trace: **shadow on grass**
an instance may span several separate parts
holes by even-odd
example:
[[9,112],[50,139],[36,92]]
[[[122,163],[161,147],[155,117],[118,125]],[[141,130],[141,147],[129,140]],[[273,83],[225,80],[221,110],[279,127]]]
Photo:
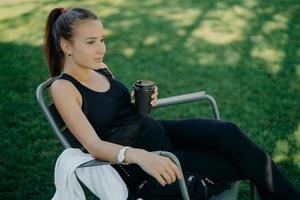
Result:
[[[116,4],[94,1],[87,5],[100,15],[105,27],[108,50],[105,61],[117,77],[129,87],[135,79],[145,78],[154,80],[160,88],[160,95],[163,97],[201,90],[205,90],[216,97],[223,119],[237,122],[258,144],[275,158],[283,171],[299,189],[300,183],[297,178],[300,174],[300,146],[297,137],[300,115],[300,85],[300,76],[296,69],[299,64],[299,36],[300,28],[297,22],[299,18],[299,6],[295,6],[291,3],[270,3],[251,1],[204,2],[190,1],[182,3],[175,1],[154,1],[142,3],[138,1]],[[0,194],[0,199],[49,199],[54,192],[53,179],[53,170],[55,161],[62,149],[46,123],[37,107],[34,94],[38,84],[47,78],[48,74],[43,57],[41,46],[28,36],[28,42],[20,37],[21,42],[0,42],[0,89],[1,99],[0,103],[1,143],[0,164],[1,190],[6,192]],[[62,5],[49,2],[46,4],[34,3],[31,10],[13,18],[1,20],[3,30],[9,34],[15,27],[22,26],[28,35],[34,35],[26,25],[36,23],[38,27],[43,27],[37,19],[45,18],[46,14],[51,8]],[[152,112],[154,117],[161,118],[183,118],[209,115],[208,109],[195,102],[194,106],[185,105]],[[84,5],[84,2],[69,2],[63,5]],[[3,37],[0,41],[6,41]],[[41,31],[36,35],[41,35]]]

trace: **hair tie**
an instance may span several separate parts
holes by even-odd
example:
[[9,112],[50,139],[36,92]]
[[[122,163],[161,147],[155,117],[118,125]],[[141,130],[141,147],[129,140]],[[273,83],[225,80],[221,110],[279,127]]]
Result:
[[68,12],[68,10],[64,8],[59,9],[61,10],[61,14],[64,14]]

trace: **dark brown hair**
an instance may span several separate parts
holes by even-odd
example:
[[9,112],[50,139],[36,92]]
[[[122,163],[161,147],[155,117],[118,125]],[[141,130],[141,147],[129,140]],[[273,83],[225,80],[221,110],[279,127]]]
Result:
[[69,41],[71,40],[74,32],[73,29],[75,24],[81,22],[85,20],[96,20],[99,18],[95,14],[90,11],[86,9],[80,8],[74,8],[68,11],[63,8],[54,8],[49,14],[45,25],[44,44],[44,51],[46,60],[50,71],[51,77],[59,75],[62,71],[63,67],[64,55],[59,43],[61,38],[65,39]]

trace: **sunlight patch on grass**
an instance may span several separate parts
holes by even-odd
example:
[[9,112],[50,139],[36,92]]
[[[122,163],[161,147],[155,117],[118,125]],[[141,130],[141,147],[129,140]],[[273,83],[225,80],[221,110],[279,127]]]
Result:
[[0,30],[0,35],[1,39],[0,40],[3,42],[12,42],[20,44],[21,43],[30,43],[30,45],[37,46],[42,44],[43,40],[43,32],[44,26],[43,21],[38,19],[34,19],[27,22],[25,22],[20,26],[14,26],[13,28],[1,27]]
[[28,3],[28,2],[30,3],[34,0],[10,0],[8,1],[0,1],[0,6],[7,6],[16,5],[20,6],[21,3],[23,7],[24,4],[22,3]]
[[24,4],[21,6],[20,6],[17,4],[15,4],[8,9],[6,6],[0,6],[0,20],[10,19],[12,18],[16,18],[28,12],[33,8],[33,4],[31,3],[27,3],[29,4]]
[[94,11],[92,12],[95,12],[100,19],[103,17],[108,17],[119,13],[120,11],[120,9],[115,7],[105,7],[105,9],[101,8],[102,9],[96,9],[90,8]]
[[298,167],[300,170],[300,152],[296,154],[293,156],[293,161]]
[[180,8],[181,9],[176,8],[178,9],[163,9],[155,10],[153,14],[155,16],[159,17],[163,17],[173,22],[176,27],[184,27],[192,25],[195,21],[196,18],[201,14],[201,10],[199,8],[195,9],[194,8],[184,9],[184,10]]
[[223,65],[230,66],[236,66],[240,59],[240,55],[239,52],[237,52],[227,49],[229,50],[222,51],[218,53],[219,52],[202,52],[198,54],[198,63],[202,65],[211,66],[225,66]]
[[255,7],[258,3],[258,1],[256,0],[244,0],[243,3],[247,8],[251,8]]
[[43,12],[42,14],[45,18],[46,20],[46,17],[51,10],[57,7],[62,7],[67,9],[71,9],[71,8],[83,6],[84,7],[88,7],[87,4],[86,5],[87,1],[85,4],[82,4],[82,2],[78,2],[78,4],[74,4],[74,2],[70,1],[61,1],[60,3],[56,4],[43,4],[39,9],[40,13]]
[[281,30],[286,30],[288,26],[288,21],[287,17],[286,17],[281,14],[277,14],[273,16],[271,21],[267,21],[264,25],[262,30],[263,32],[268,34],[272,32],[272,31]]
[[158,37],[154,36],[149,36],[145,38],[143,42],[144,45],[146,46],[150,46],[154,44],[158,43]]
[[[127,4],[129,2],[126,0],[115,0],[111,1],[108,2],[110,2],[112,6],[123,6]],[[105,1],[103,2],[107,2],[109,1]]]
[[215,63],[215,62],[217,59],[217,55],[216,53],[212,53],[204,52],[200,54],[198,59],[198,63],[202,65],[210,65],[214,63]]
[[251,37],[253,45],[254,46],[251,51],[251,57],[259,59],[264,62],[264,66],[270,73],[274,75],[278,73],[282,68],[282,61],[285,59],[286,55],[283,48],[286,44],[288,40],[287,30],[288,26],[289,17],[291,17],[291,14],[287,12],[273,15],[270,20],[265,21],[262,25],[262,32],[257,35]]
[[[26,43],[30,42],[31,45],[38,46],[43,43],[43,33],[44,25],[48,12],[55,7],[59,7],[52,5],[43,5],[38,11],[31,14],[32,15],[31,20],[27,21],[16,17],[15,24],[0,24],[0,37],[2,42],[9,42]],[[101,8],[101,16],[99,17],[105,16],[105,17],[115,13],[119,12],[119,8],[108,7],[105,9]],[[125,20],[118,24],[121,27],[125,28],[129,28],[133,23],[137,23],[136,21],[134,22],[131,20]],[[86,7],[90,7],[98,1],[84,1],[86,2],[78,3],[75,7],[79,7],[81,6]],[[68,8],[69,9],[75,6],[70,2],[62,2],[59,6]],[[33,2],[32,4],[24,4],[27,6],[21,6],[25,13],[25,10],[31,10],[27,7],[33,8],[36,6]],[[112,35],[112,29],[104,29],[107,36]],[[18,14],[18,8],[12,10],[17,10]]]
[[170,51],[173,47],[171,44],[165,43],[162,45],[162,49],[166,51]]
[[118,23],[115,24],[114,27],[122,28],[123,29],[128,30],[130,27],[135,25],[139,23],[141,21],[137,19],[124,19]]
[[295,140],[298,147],[300,148],[300,123],[299,123],[297,128],[293,135],[294,135]]
[[281,162],[286,160],[289,159],[288,153],[289,149],[289,145],[287,141],[285,140],[280,140],[276,142],[275,147],[273,154],[273,158],[275,162]]
[[177,29],[176,32],[179,36],[185,36],[186,35],[186,31],[183,29]]
[[134,57],[133,56],[135,53],[135,49],[133,48],[124,48],[123,52],[122,50],[124,56],[128,58]]
[[243,32],[247,30],[248,25],[248,21],[253,17],[253,13],[246,9],[240,6],[234,6],[229,8],[220,8],[209,12],[203,21],[201,25],[192,32],[192,36],[214,44],[220,45],[224,45],[243,40]]
[[112,36],[114,33],[115,32],[111,29],[105,27],[105,24],[104,26],[104,30],[105,36]]
[[280,49],[270,48],[261,46],[256,46],[252,49],[251,54],[251,56],[254,58],[258,58],[264,61],[265,61],[266,66],[265,66],[271,74],[276,74],[281,70],[282,66],[282,64],[281,63],[285,56],[285,53]]
[[[23,41],[22,38],[23,35],[24,37],[24,34],[28,28],[27,28],[24,26],[20,26],[18,27],[14,27],[16,28],[12,29],[1,31],[0,35],[2,43],[3,42],[14,42],[12,41],[19,43]],[[29,42],[32,44],[32,41]]]
[[144,5],[151,6],[159,4],[161,4],[161,0],[153,0],[149,1],[145,1],[144,4]]
[[126,11],[125,12],[124,10],[123,15],[127,17],[131,17],[135,15],[136,14],[132,11],[128,10]]
[[[299,123],[297,128],[290,138],[292,142],[290,142],[287,140],[280,140],[276,142],[275,147],[273,154],[273,158],[275,162],[281,162],[291,160],[293,160],[294,164],[298,166],[300,169],[300,123]],[[295,141],[296,145],[294,148],[292,145]]]

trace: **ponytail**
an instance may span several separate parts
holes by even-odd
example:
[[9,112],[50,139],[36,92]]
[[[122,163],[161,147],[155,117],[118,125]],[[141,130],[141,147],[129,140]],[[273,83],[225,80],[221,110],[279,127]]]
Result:
[[75,8],[68,11],[63,8],[54,8],[49,14],[45,25],[44,42],[44,52],[45,56],[49,69],[51,78],[52,77],[56,76],[62,73],[63,67],[64,57],[65,57],[64,53],[60,47],[60,39],[62,38],[70,41],[73,35],[73,30],[75,23],[85,20],[96,20],[99,18],[95,14],[88,10],[80,8]]
[[57,19],[62,13],[60,8],[56,8],[52,10],[48,16],[45,27],[44,46],[44,50],[45,56],[50,72],[50,74],[52,77],[60,74],[62,70],[62,59],[59,55],[56,49],[55,40],[52,33],[53,28],[54,24]]

